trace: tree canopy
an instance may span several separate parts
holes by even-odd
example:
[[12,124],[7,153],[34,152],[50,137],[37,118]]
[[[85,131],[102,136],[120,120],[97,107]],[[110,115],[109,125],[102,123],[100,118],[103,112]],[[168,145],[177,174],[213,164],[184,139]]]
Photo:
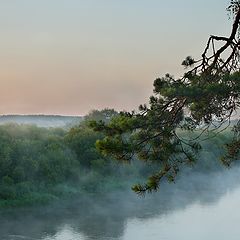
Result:
[[[208,40],[200,59],[196,61],[193,57],[189,56],[181,63],[187,70],[183,77],[177,78],[168,73],[164,77],[158,78],[154,81],[153,95],[150,97],[149,104],[139,105],[139,111],[123,112],[113,117],[110,122],[98,121],[91,121],[90,125],[93,129],[104,133],[105,138],[96,142],[97,149],[105,155],[109,155],[121,161],[129,162],[135,158],[149,162],[156,162],[160,163],[160,168],[150,176],[145,184],[138,184],[132,187],[135,192],[140,193],[155,191],[157,190],[162,179],[167,178],[170,182],[174,180],[181,167],[187,164],[193,164],[196,160],[198,151],[201,149],[201,142],[210,137],[213,137],[230,125],[234,115],[237,115],[237,111],[240,106],[240,6],[240,0],[232,0],[227,9],[233,21],[231,32],[229,37],[211,35]],[[233,160],[237,159],[240,151],[240,122],[235,120],[232,128],[233,132],[232,139],[226,146],[226,153],[221,159],[226,166],[229,166]],[[194,131],[194,137],[183,137],[183,131]]]

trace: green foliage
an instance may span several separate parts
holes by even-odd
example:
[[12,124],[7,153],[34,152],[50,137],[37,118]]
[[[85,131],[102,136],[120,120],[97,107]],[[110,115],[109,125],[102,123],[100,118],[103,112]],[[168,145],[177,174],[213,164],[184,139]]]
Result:
[[0,206],[15,205],[30,204],[31,201],[38,202],[43,202],[60,197],[69,196],[83,192],[100,192],[110,190],[115,186],[122,186],[130,176],[135,177],[139,175],[142,168],[136,169],[127,168],[116,165],[111,159],[103,156],[96,150],[95,145],[96,140],[103,137],[103,135],[95,132],[91,129],[87,127],[86,123],[82,123],[80,126],[74,127],[68,131],[57,129],[47,129],[29,125],[22,125],[12,124],[0,126],[0,170]]
[[[70,197],[77,194],[95,192],[107,192],[118,189],[128,188],[135,182],[142,181],[162,166],[165,166],[165,171],[160,171],[151,176],[145,185],[139,184],[132,188],[136,191],[153,189],[158,190],[158,179],[162,178],[165,173],[168,181],[174,181],[177,173],[180,169],[176,165],[170,169],[168,164],[162,165],[165,161],[153,159],[151,161],[144,156],[144,151],[141,152],[141,161],[131,160],[132,165],[126,164],[122,165],[110,158],[102,155],[96,150],[95,143],[97,139],[105,144],[106,139],[102,133],[98,133],[87,127],[85,123],[81,125],[73,128],[67,132],[59,129],[49,129],[39,128],[35,126],[17,125],[13,124],[0,126],[0,145],[1,151],[0,164],[1,168],[0,175],[0,208],[8,205],[15,206],[37,203],[44,203],[48,201],[66,197]],[[204,160],[195,165],[195,171],[213,171],[216,167],[217,158],[219,157],[219,146],[227,141],[230,137],[223,136],[210,141],[211,151],[205,146],[203,152],[198,145],[194,146],[200,153]],[[118,115],[113,122],[114,126],[118,123],[117,119],[121,119],[118,131],[136,123],[128,119],[123,115]],[[194,138],[196,133],[194,131],[189,135],[188,131],[179,130],[178,134],[185,138]],[[108,148],[113,149],[120,148],[116,151],[121,152],[121,144],[117,143]],[[130,151],[129,146],[125,146],[124,151]],[[132,136],[125,135],[126,140]],[[97,147],[101,150],[101,145]],[[234,134],[237,136],[236,129]]]
[[94,121],[98,121],[109,122],[114,116],[118,115],[118,112],[113,109],[106,108],[102,110],[94,110],[90,111],[90,113],[84,117],[84,119],[86,122],[94,120]]
[[231,142],[230,142],[225,145],[226,149],[226,153],[221,159],[222,163],[228,167],[229,167],[232,162],[238,160],[240,157],[240,122],[237,122],[239,123],[235,125],[232,130],[234,136]]
[[83,125],[81,127],[81,125],[78,127],[74,127],[69,131],[65,137],[65,142],[69,148],[73,150],[77,157],[77,159],[81,165],[87,168],[90,168],[93,162],[102,157],[96,149],[95,146],[95,142],[99,139],[100,139],[102,135],[98,133],[97,133]]
[[64,144],[63,136],[64,130],[38,128],[35,126],[10,124],[1,126],[0,127],[0,170],[0,199],[19,199],[36,191],[40,191],[48,186],[61,182],[74,180],[79,172],[75,170],[79,168],[79,163],[76,158],[74,153]]

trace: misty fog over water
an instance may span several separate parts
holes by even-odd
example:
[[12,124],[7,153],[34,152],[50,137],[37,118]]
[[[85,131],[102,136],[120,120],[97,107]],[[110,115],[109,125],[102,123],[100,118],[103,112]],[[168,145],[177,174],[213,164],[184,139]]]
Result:
[[239,223],[240,219],[240,210],[239,206],[240,200],[240,167],[233,167],[233,168],[206,174],[200,173],[189,173],[187,172],[180,177],[175,184],[163,183],[159,192],[141,197],[138,196],[130,191],[118,191],[107,194],[97,195],[92,194],[81,196],[77,199],[67,200],[51,204],[50,206],[32,207],[17,209],[2,210],[0,218],[0,239],[5,240],[26,240],[30,239],[53,240],[92,240],[96,239],[103,240],[120,240],[143,239],[154,240],[160,239],[169,240],[226,240],[235,240],[239,239],[240,233]]

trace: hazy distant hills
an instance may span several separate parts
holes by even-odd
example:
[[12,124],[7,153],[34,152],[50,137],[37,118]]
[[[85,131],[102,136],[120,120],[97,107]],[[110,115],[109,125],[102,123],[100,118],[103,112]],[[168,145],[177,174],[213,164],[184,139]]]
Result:
[[[8,123],[27,124],[32,124],[36,125],[40,127],[70,127],[78,124],[85,118],[82,116],[71,116],[51,115],[0,115],[0,125]],[[231,120],[231,126],[236,124],[240,120],[238,119],[235,119]],[[227,122],[222,125],[222,127],[226,127],[228,124]],[[218,125],[217,121],[215,125]]]
[[79,116],[70,116],[52,115],[0,115],[0,124],[12,123],[23,124],[34,124],[40,127],[66,127],[76,125],[83,120],[83,117]]

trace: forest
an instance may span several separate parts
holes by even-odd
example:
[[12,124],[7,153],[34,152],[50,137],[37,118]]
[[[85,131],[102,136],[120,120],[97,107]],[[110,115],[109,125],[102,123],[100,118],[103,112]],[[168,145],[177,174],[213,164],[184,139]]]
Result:
[[[143,183],[151,173],[161,162],[151,162],[138,159],[132,159],[131,164],[127,163],[123,164],[109,157],[102,155],[95,147],[97,140],[104,138],[104,134],[92,130],[89,126],[89,121],[94,120],[108,122],[112,119],[119,117],[117,112],[112,109],[105,109],[101,111],[95,110],[89,113],[82,122],[70,128],[46,128],[33,125],[11,123],[0,125],[0,207],[3,208],[7,207],[40,204],[46,203],[60,199],[67,198],[89,194],[103,194],[118,190],[123,191],[128,190],[136,183]],[[224,154],[224,150],[220,147],[227,142],[232,134],[230,128],[216,137],[204,142],[203,150],[200,150],[197,158],[201,160],[193,163],[187,167],[187,171],[206,172],[211,172],[220,171],[224,168],[220,158]],[[180,134],[187,137],[190,133],[182,131]],[[167,181],[172,182],[170,175]],[[186,174],[185,170],[182,174]]]

